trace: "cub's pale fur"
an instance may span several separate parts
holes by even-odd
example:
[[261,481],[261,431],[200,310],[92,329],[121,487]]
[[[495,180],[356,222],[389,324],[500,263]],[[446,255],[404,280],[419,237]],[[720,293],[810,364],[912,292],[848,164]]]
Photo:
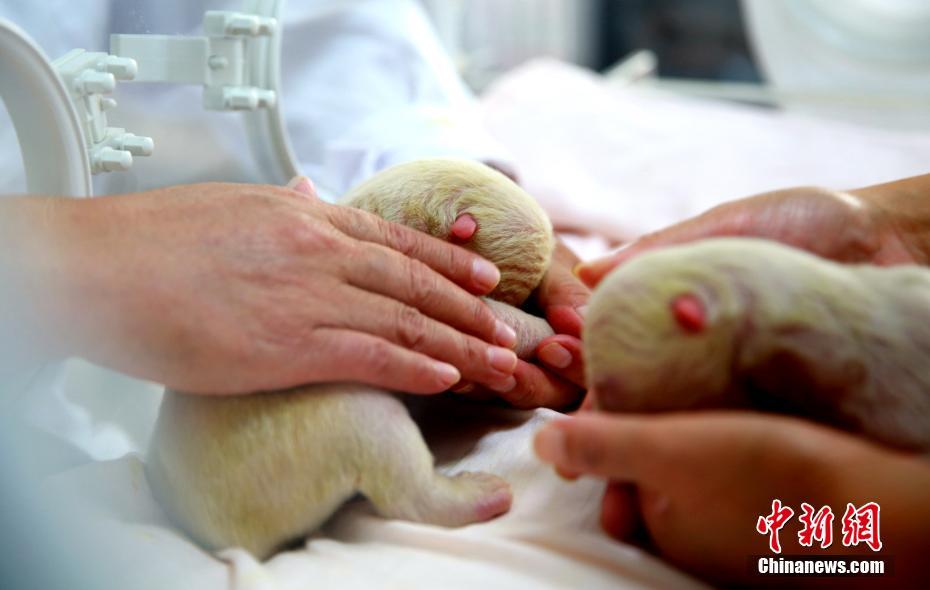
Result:
[[[453,526],[486,520],[508,510],[512,498],[506,481],[486,473],[461,473],[451,478],[434,472],[432,456],[404,405],[392,393],[356,383],[312,385],[286,391],[238,397],[200,396],[166,391],[147,461],[147,476],[155,494],[173,520],[204,546],[214,549],[240,545],[263,559],[285,544],[314,530],[348,499],[361,492],[383,516]],[[398,167],[376,176],[357,192],[353,204],[380,214],[380,194],[393,210],[406,211],[408,223],[444,239],[458,214],[467,212],[475,218],[479,229],[467,246],[503,267],[501,287],[495,292],[511,301],[522,302],[548,267],[552,249],[551,225],[538,205],[504,176],[476,164],[451,160],[434,160]],[[492,310],[518,333],[517,353],[526,358],[541,339],[553,333],[546,322],[509,305],[488,300]]]
[[471,214],[478,223],[479,230],[466,246],[496,264],[501,271],[502,281],[490,297],[512,305],[521,305],[539,283],[548,268],[555,243],[550,220],[534,199],[503,174],[476,162],[454,159],[428,159],[400,165],[383,172],[351,191],[344,199],[344,203],[376,214],[385,219],[408,226],[444,239],[449,239],[451,226],[462,214]]
[[[726,405],[742,405],[801,414],[861,432],[891,445],[930,451],[930,268],[840,265],[773,242],[729,237],[647,253],[624,264],[608,276],[593,294],[585,322],[585,352],[589,383],[601,408],[616,411],[652,411]],[[672,312],[672,302],[681,295],[695,296],[704,310],[705,326],[700,331],[679,326]]]

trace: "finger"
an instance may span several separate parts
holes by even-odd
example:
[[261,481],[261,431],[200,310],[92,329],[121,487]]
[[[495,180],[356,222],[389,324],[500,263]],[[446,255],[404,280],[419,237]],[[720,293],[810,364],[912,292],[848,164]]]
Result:
[[318,195],[314,184],[307,176],[296,176],[287,183],[286,188],[309,197],[318,198]]
[[389,298],[347,286],[338,292],[339,308],[351,309],[352,313],[333,314],[329,324],[335,327],[369,333],[407,349],[453,365],[461,372],[461,378],[486,385],[494,390],[511,379],[517,364],[515,351],[501,347],[489,345],[478,338],[464,334],[425,315],[416,309]]
[[613,253],[605,257],[581,264],[575,267],[575,274],[587,285],[593,289],[609,272],[627,261],[649,250],[685,243],[714,236],[731,235],[738,233],[729,216],[723,213],[724,209],[716,208],[696,217],[642,237],[634,242],[623,246]]
[[576,306],[564,305],[551,305],[543,309],[546,319],[555,331],[560,334],[565,334],[577,338],[581,337],[584,319],[584,315],[587,309],[586,301],[585,304]]
[[513,375],[515,380],[514,387],[507,391],[500,391],[500,397],[515,407],[522,409],[530,409],[544,407],[555,409],[560,409],[568,406],[579,400],[582,394],[581,389],[572,383],[564,380],[542,368],[524,361],[520,361]]
[[357,239],[386,246],[420,261],[464,288],[476,294],[487,294],[495,288],[500,280],[500,271],[490,262],[462,248],[402,225],[385,221],[372,214],[360,210],[342,206],[331,206],[329,219],[339,229],[348,235]]
[[451,281],[421,262],[378,244],[361,244],[359,250],[353,257],[353,264],[345,266],[343,273],[350,284],[361,289],[389,297],[419,310],[426,315],[466,333],[477,336],[489,342],[510,348],[516,344],[517,337],[515,331],[503,321],[499,320],[481,300],[463,290]]
[[585,388],[585,374],[582,350],[582,343],[580,339],[564,335],[557,335],[541,341],[536,350],[536,358],[552,372],[581,388]]
[[621,541],[630,539],[638,529],[641,523],[635,487],[628,484],[610,481],[607,486],[603,497],[600,523],[605,532],[612,537]]
[[563,244],[559,243],[554,254],[552,264],[537,292],[539,303],[548,321],[556,332],[573,336],[580,337],[585,311],[591,294],[590,289],[581,282],[572,272],[573,265],[577,263],[577,256]]
[[373,335],[348,330],[324,328],[317,331],[321,345],[314,350],[314,362],[316,369],[308,378],[316,382],[333,381],[356,381],[391,390],[423,394],[441,393],[460,380],[460,373],[454,366],[434,359],[424,354],[406,349]]
[[535,450],[540,459],[564,470],[605,477],[626,482],[639,483],[652,478],[656,470],[652,465],[663,461],[662,448],[656,448],[650,444],[653,422],[646,418],[587,413],[570,418],[550,422],[537,433],[534,443]]
[[706,473],[709,460],[719,469],[737,462],[754,461],[789,441],[804,439],[811,445],[822,435],[837,436],[831,428],[794,417],[778,416],[746,411],[704,411],[696,412],[667,413],[656,415],[624,415],[595,412],[579,412],[570,418],[549,422],[537,435],[535,446],[540,459],[562,469],[623,481],[645,484],[661,489],[673,477]]

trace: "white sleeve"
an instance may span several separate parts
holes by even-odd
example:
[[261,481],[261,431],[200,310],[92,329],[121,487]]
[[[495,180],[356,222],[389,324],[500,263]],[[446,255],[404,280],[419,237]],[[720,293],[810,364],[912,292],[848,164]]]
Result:
[[293,146],[303,172],[312,178],[325,196],[339,196],[355,184],[385,167],[422,157],[447,156],[506,161],[504,150],[484,131],[475,100],[456,73],[455,67],[439,42],[420,4],[414,0],[319,0],[315,2],[290,2],[285,17],[284,55],[282,68],[283,106]]

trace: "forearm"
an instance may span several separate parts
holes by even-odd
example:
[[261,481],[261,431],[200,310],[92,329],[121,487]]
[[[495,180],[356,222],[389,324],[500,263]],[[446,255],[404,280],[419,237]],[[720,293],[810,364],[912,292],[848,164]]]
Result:
[[897,247],[903,248],[905,255],[923,265],[930,265],[930,174],[927,174],[852,191],[851,193],[867,202],[875,211],[879,218],[881,226],[889,233],[891,238],[899,243],[888,248],[892,250]]
[[0,300],[0,331],[4,355],[0,360],[9,369],[23,363],[37,363],[67,354],[72,346],[68,339],[72,334],[62,328],[61,321],[68,313],[66,307],[72,304],[70,279],[71,273],[62,254],[67,251],[69,236],[63,230],[60,220],[63,215],[69,214],[70,200],[48,197],[17,197],[0,199]]

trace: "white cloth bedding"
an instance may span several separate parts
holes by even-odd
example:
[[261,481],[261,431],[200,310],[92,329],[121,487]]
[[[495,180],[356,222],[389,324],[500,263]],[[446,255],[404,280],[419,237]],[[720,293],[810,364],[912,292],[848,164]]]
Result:
[[[380,519],[363,503],[352,503],[304,545],[260,565],[242,551],[226,551],[221,560],[200,550],[172,528],[150,496],[138,455],[88,464],[54,476],[45,485],[55,504],[79,520],[84,541],[76,550],[86,564],[102,564],[107,585],[116,588],[224,589],[357,588],[692,588],[700,584],[637,549],[607,539],[597,527],[602,484],[592,479],[565,483],[535,459],[529,444],[540,423],[557,415],[544,409],[531,414],[435,401],[425,428],[442,467],[449,471],[485,469],[509,479],[516,497],[512,512],[493,522],[452,530]],[[930,170],[930,136],[883,132],[749,108],[680,99],[607,86],[599,79],[563,65],[543,61],[505,77],[484,100],[485,115],[491,130],[515,155],[524,183],[547,207],[558,225],[625,239],[695,213],[722,200],[796,183],[853,187]],[[126,438],[142,450],[151,425],[112,414],[103,426],[133,424]],[[582,243],[590,254],[603,250],[603,240]],[[119,398],[128,399],[135,392],[121,380]],[[151,389],[145,389],[145,412],[151,412]],[[433,430],[446,433],[440,440],[428,434]]]

